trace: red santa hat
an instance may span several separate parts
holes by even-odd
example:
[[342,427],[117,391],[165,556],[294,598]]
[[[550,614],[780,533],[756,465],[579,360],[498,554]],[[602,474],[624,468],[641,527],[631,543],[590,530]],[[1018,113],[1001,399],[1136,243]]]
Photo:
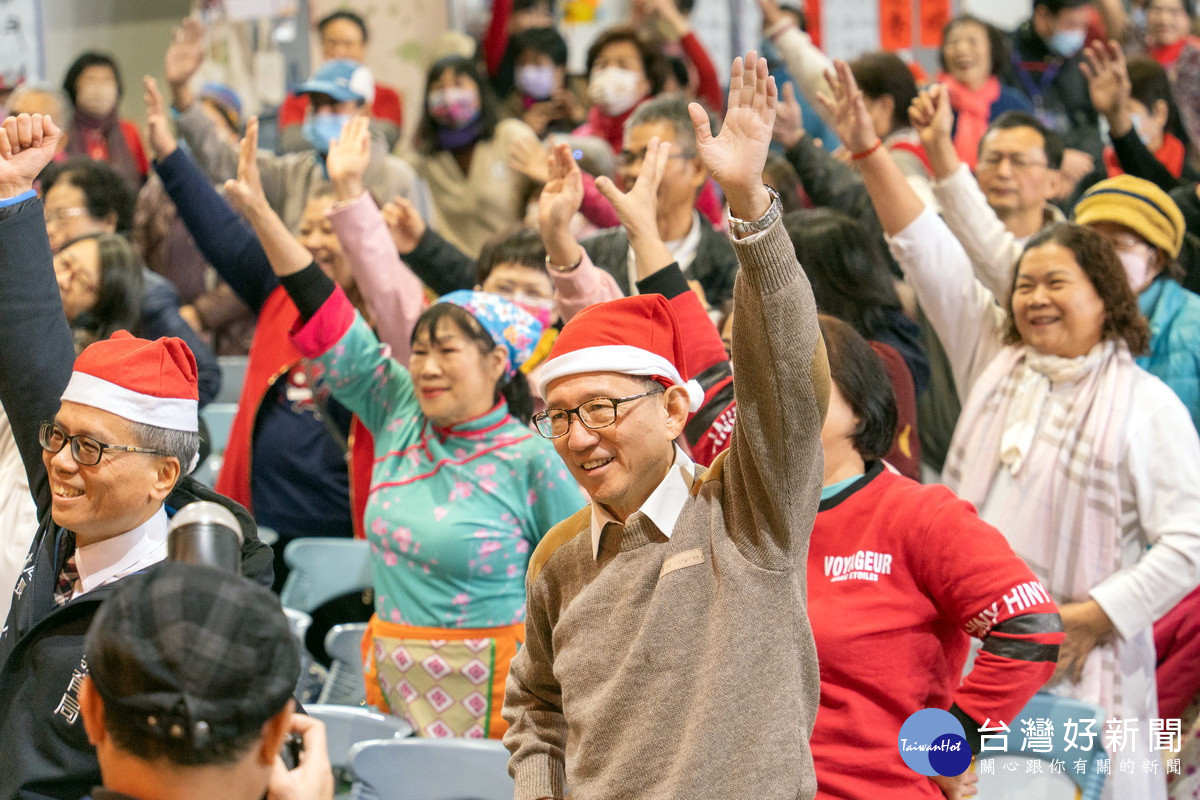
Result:
[[61,399],[107,411],[134,422],[175,430],[198,432],[198,377],[194,354],[180,338],[163,338],[153,341],[137,338],[126,331],[117,331],[111,338],[91,344],[77,357],[73,373]]
[[557,378],[583,373],[608,372],[651,377],[666,386],[682,386],[688,391],[690,412],[698,411],[705,394],[697,381],[685,379],[687,372],[678,320],[668,300],[660,294],[645,294],[593,305],[580,312],[565,325],[555,342],[539,376],[540,393],[545,397],[548,385]]

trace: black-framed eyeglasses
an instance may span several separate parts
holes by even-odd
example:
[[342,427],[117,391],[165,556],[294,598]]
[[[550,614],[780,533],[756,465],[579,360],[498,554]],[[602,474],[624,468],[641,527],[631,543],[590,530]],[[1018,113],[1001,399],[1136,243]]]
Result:
[[[624,168],[628,168],[643,161],[648,150],[644,148],[637,151],[624,150],[618,153],[616,157],[617,166]],[[680,151],[682,152],[672,152],[667,156],[667,160],[683,159],[685,160],[695,158],[696,154]]]
[[585,402],[572,409],[551,408],[533,415],[532,420],[537,430],[543,437],[551,439],[558,438],[567,434],[570,428],[572,415],[577,416],[585,427],[592,429],[608,427],[615,423],[617,416],[617,407],[621,404],[652,395],[661,394],[666,390],[660,388],[637,395],[618,398],[595,398]]
[[132,452],[163,456],[169,455],[160,451],[146,448],[123,445],[116,445],[100,442],[91,437],[83,435],[68,436],[67,433],[53,423],[47,422],[41,425],[39,431],[39,443],[45,451],[54,454],[59,452],[70,442],[72,458],[79,464],[85,466],[92,466],[99,463],[105,451]]

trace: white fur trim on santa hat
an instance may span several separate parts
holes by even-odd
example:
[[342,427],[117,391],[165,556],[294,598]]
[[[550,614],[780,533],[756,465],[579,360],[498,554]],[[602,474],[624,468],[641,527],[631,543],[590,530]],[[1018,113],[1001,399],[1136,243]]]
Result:
[[595,372],[615,372],[628,375],[666,377],[673,385],[682,386],[687,390],[689,398],[689,411],[696,412],[703,403],[704,391],[696,380],[683,381],[677,369],[667,359],[644,349],[627,345],[605,345],[579,349],[551,358],[542,366],[539,378],[540,394],[545,399],[549,383],[558,378],[577,374]]
[[61,399],[107,411],[131,421],[173,430],[192,432],[198,432],[198,401],[190,399],[157,397],[137,392],[87,373],[74,371]]

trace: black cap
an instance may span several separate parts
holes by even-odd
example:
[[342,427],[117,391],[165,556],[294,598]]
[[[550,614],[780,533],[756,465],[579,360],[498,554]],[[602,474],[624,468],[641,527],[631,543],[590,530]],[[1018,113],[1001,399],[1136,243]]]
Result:
[[87,636],[86,652],[89,674],[105,704],[127,712],[150,733],[174,740],[188,740],[197,750],[214,741],[234,738],[259,727],[280,711],[293,693],[300,671],[298,649],[276,596],[267,589],[243,577],[202,565],[167,561],[120,581],[98,611]]

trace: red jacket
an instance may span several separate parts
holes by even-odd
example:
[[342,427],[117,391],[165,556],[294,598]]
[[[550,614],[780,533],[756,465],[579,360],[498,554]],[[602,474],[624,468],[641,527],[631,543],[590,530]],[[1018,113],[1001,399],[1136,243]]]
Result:
[[[289,333],[300,326],[299,312],[283,287],[279,286],[272,291],[261,308],[250,349],[246,373],[221,470],[216,483],[216,491],[253,511],[251,498],[252,448],[253,428],[262,402],[272,384],[304,358],[291,341]],[[356,537],[363,537],[362,523],[373,457],[373,439],[368,431],[355,416],[352,423],[350,438],[351,448],[350,460],[351,510]]]

